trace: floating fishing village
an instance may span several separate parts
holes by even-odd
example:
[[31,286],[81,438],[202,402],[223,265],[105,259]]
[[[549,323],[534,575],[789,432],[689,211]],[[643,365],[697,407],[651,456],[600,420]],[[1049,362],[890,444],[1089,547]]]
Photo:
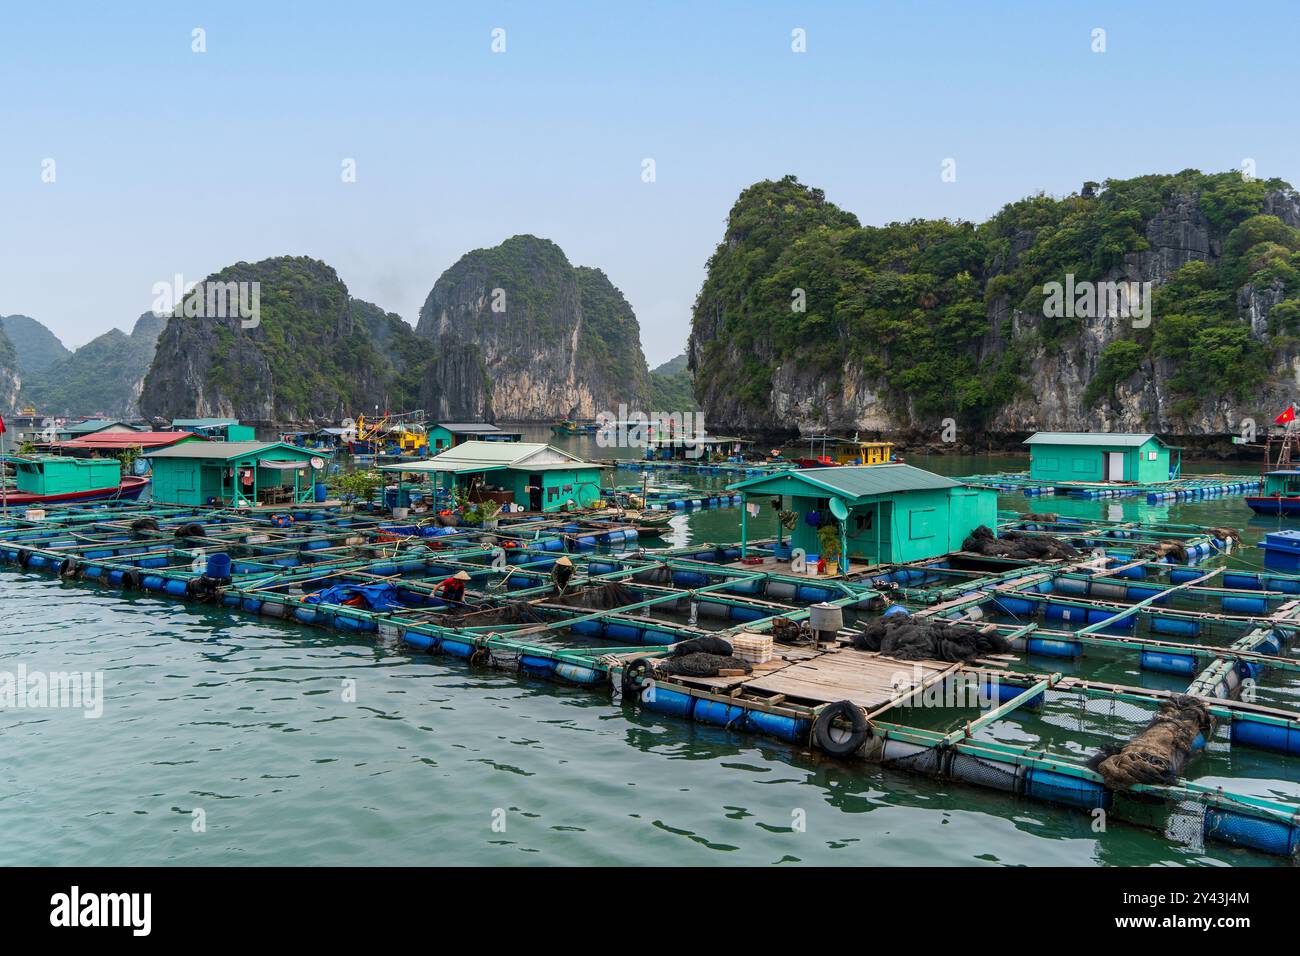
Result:
[[[102,420],[68,425],[31,453],[5,456],[14,478],[0,522],[0,565],[7,571],[133,598],[180,602],[341,632],[353,640],[395,642],[410,652],[588,689],[611,705],[784,742],[790,749],[1004,793],[1008,810],[1024,799],[1094,813],[1181,845],[1216,843],[1289,859],[1300,849],[1300,794],[1260,786],[1300,759],[1300,661],[1293,652],[1300,621],[1300,529],[1269,533],[1251,570],[1225,561],[1242,550],[1240,529],[1000,510],[999,495],[1101,498],[1140,495],[1152,502],[1222,496],[1259,499],[1272,479],[1295,475],[1288,461],[1267,463],[1262,474],[1183,475],[1178,453],[1153,434],[1035,433],[1027,472],[945,477],[900,461],[888,442],[814,439],[808,458],[755,454],[750,442],[654,432],[639,458],[589,460],[490,423],[439,423],[394,416],[261,441],[235,419],[179,420],[159,432]],[[673,547],[660,540],[674,514],[728,508],[737,528],[732,538]],[[667,468],[718,477],[726,484],[704,493],[656,487]],[[751,534],[749,525],[766,512],[776,534]],[[358,458],[344,471],[335,454]]]
[[[836,869],[898,923],[929,926],[956,867],[1020,906],[992,928],[1099,939],[1104,931],[1286,929],[1286,873],[1300,866],[1300,175],[1295,124],[1280,122],[1298,11],[1270,0],[1242,15],[1203,4],[826,4],[315,4],[76,4],[0,11],[0,139],[0,540],[0,824],[0,914],[11,937],[73,929],[177,943],[339,945],[397,934],[392,902],[455,893],[461,922],[499,924],[503,901],[568,913],[595,869],[656,891],[670,872],[727,868],[726,904],[806,891],[817,868]],[[322,918],[312,906],[361,878],[368,900]],[[1211,81],[1154,91],[1192,66]]]

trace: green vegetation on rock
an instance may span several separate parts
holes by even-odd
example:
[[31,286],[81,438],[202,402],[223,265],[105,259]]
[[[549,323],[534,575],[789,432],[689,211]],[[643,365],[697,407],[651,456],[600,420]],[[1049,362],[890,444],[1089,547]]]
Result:
[[[436,415],[446,410],[441,380],[456,377],[442,355],[398,316],[353,298],[332,267],[308,257],[279,257],[255,263],[237,263],[209,277],[205,282],[258,282],[261,306],[256,326],[245,327],[239,316],[171,317],[161,338],[142,401],[145,413],[167,417],[202,414],[230,414],[243,419],[284,421],[335,420],[367,413],[423,408]],[[472,354],[459,364],[472,366],[462,377],[468,392],[482,396],[484,386],[478,361]]]
[[650,371],[650,383],[652,392],[651,410],[658,412],[678,412],[697,411],[699,406],[694,393],[693,378],[689,369],[687,355],[684,353]]
[[[901,419],[953,415],[966,424],[985,425],[1002,406],[1025,393],[1028,355],[1060,355],[1078,340],[1085,318],[1044,315],[1044,284],[1073,275],[1076,281],[1115,281],[1157,271],[1150,236],[1161,232],[1162,217],[1200,224],[1210,238],[1204,254],[1173,252],[1194,257],[1157,286],[1151,328],[1125,330],[1103,346],[1085,401],[1100,402],[1147,363],[1161,362],[1185,412],[1211,392],[1244,398],[1266,378],[1274,358],[1300,336],[1300,232],[1266,211],[1273,197],[1294,195],[1281,180],[1246,180],[1238,173],[1206,174],[1191,171],[1088,184],[1078,193],[1060,199],[1037,195],[1009,204],[985,223],[915,220],[868,228],[793,177],[757,183],[740,193],[694,308],[692,340],[696,361],[696,390],[715,419],[759,421],[773,418],[773,377],[778,369],[836,393],[849,373],[871,386]],[[1265,309],[1271,343],[1253,339],[1246,301]],[[1028,319],[1012,330],[1011,317],[1019,312]]]
[[16,350],[18,367],[24,377],[38,375],[53,365],[67,358],[72,354],[48,328],[38,321],[25,315],[0,316],[0,329]]
[[131,416],[137,413],[137,402],[142,382],[151,362],[163,321],[148,311],[139,317],[129,335],[118,329],[111,329],[40,371],[23,376],[21,400],[47,415],[86,415]]

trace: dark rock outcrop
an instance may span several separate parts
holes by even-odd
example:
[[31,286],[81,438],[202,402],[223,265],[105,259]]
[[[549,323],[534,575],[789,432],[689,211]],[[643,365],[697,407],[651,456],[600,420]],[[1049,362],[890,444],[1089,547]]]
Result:
[[[1300,196],[1285,183],[1187,171],[1120,181],[1059,199],[1037,196],[1012,204],[983,225],[921,220],[868,228],[792,178],[759,183],[740,194],[696,302],[688,351],[697,394],[714,431],[881,433],[920,443],[934,442],[948,418],[960,423],[965,435],[998,436],[1039,430],[1151,431],[1180,436],[1236,434],[1248,418],[1260,426],[1293,400],[1300,362]],[[1110,313],[1049,318],[1044,285],[1067,275],[1091,282],[1151,283],[1155,307],[1146,325]],[[806,307],[791,312],[792,294],[806,296]]]
[[17,351],[1,327],[0,330],[0,413],[15,409],[21,384],[21,377]]
[[156,417],[229,416],[248,421],[281,422],[335,421],[380,410],[396,412],[423,408],[434,417],[490,417],[490,395],[480,361],[471,350],[438,352],[397,316],[351,297],[333,268],[308,257],[278,257],[255,263],[238,263],[208,277],[204,283],[258,283],[261,307],[255,324],[237,314],[187,316],[184,305],[168,319],[144,386],[142,412]]
[[496,247],[469,252],[439,277],[421,310],[416,330],[445,354],[473,347],[481,356],[492,386],[492,404],[498,418],[519,421],[548,421],[560,417],[590,418],[605,410],[616,414],[619,403],[645,410],[651,393],[636,318],[624,297],[599,269],[574,268],[554,242],[521,234]]

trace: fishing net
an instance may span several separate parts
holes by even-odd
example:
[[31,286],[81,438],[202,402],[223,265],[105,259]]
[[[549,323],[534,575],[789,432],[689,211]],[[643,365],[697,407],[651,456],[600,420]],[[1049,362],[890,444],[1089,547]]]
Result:
[[1022,520],[1034,522],[1053,523],[1059,520],[1059,513],[1026,513],[1021,516]]
[[174,533],[175,538],[204,537],[206,533],[203,525],[198,523],[187,523],[177,528]]
[[540,610],[524,602],[516,602],[504,606],[467,611],[460,607],[450,606],[444,610],[459,617],[463,626],[480,626],[543,623],[548,619]]
[[1186,563],[1188,559],[1188,553],[1184,544],[1177,541],[1163,541],[1137,551],[1142,556],[1168,557],[1177,563]]
[[962,550],[990,557],[1045,560],[1073,558],[1078,556],[1078,550],[1067,542],[1052,537],[1007,530],[999,537],[986,526],[980,525],[963,541]]
[[680,642],[674,645],[672,652],[674,656],[683,656],[695,653],[703,653],[718,656],[727,657],[732,655],[734,651],[732,644],[724,639],[716,636],[707,635]]
[[157,520],[151,517],[142,517],[131,522],[130,527],[133,532],[159,531],[160,527]]
[[1213,727],[1208,707],[1201,701],[1188,695],[1177,695],[1162,702],[1158,712],[1140,732],[1121,747],[1106,746],[1089,761],[1089,766],[1098,772],[1112,789],[1139,784],[1168,784],[1176,781],[1198,736],[1204,734],[1207,740]]
[[851,636],[850,642],[856,649],[877,652],[901,660],[936,660],[952,662],[966,661],[979,656],[1011,651],[1010,643],[994,631],[953,624],[942,624],[932,621],[920,621],[908,616],[894,615],[866,623],[860,630]]
[[747,674],[752,673],[752,665],[742,658],[699,652],[693,652],[671,657],[657,661],[657,670],[667,674],[697,677],[717,676],[721,670],[737,670]]
[[637,603],[639,599],[637,594],[625,586],[617,582],[608,582],[590,586],[553,598],[551,602],[573,607],[587,608],[594,610],[609,610]]

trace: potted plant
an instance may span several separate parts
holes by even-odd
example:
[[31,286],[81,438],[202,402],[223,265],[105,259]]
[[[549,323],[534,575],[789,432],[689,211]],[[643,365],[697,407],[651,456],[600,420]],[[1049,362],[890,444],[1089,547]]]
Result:
[[826,562],[827,573],[833,576],[838,574],[838,559],[840,555],[840,547],[839,528],[835,523],[821,525],[817,532],[820,546],[822,559]]
[[383,479],[379,472],[372,470],[364,470],[336,474],[330,477],[328,483],[329,488],[344,501],[344,511],[352,511],[357,500],[369,502],[383,483]]

